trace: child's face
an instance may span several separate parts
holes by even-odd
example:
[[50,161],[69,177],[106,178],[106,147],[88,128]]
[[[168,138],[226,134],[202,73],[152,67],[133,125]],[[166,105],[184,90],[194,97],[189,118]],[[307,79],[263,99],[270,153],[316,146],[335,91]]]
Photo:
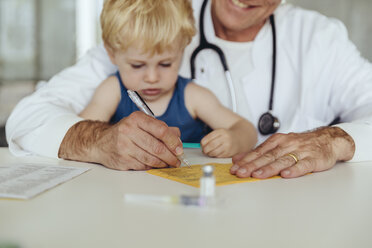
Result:
[[124,52],[115,52],[111,57],[112,61],[118,66],[123,83],[127,89],[136,90],[144,100],[149,102],[158,100],[164,97],[166,97],[172,94],[177,79],[183,51],[180,49],[174,49],[166,51],[160,54],[143,53],[140,49],[134,47],[130,47]]

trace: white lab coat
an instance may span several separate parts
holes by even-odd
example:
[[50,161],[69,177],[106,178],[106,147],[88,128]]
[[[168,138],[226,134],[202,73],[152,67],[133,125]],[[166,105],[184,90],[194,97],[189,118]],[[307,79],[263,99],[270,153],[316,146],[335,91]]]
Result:
[[[336,117],[340,116],[343,123],[338,125],[353,137],[356,144],[356,150],[352,161],[372,160],[372,153],[368,152],[372,138],[372,65],[361,57],[357,49],[349,40],[344,25],[339,21],[325,17],[316,12],[308,11],[285,4],[280,6],[275,12],[277,35],[277,72],[274,99],[273,113],[281,122],[280,132],[300,132],[327,125]],[[57,157],[59,146],[67,130],[81,119],[77,115],[88,103],[98,84],[117,69],[110,62],[102,46],[101,46],[92,50],[74,66],[63,71],[51,79],[48,84],[24,99],[18,104],[9,118],[6,126],[7,138],[11,152],[17,155],[22,155],[34,153],[51,157]],[[268,110],[271,81],[272,41],[270,24],[266,23],[252,44],[250,64],[247,69],[242,62],[230,69],[238,96],[238,113],[257,125],[260,115]],[[205,51],[198,55],[196,65],[196,82],[212,90],[225,106],[231,106],[226,84],[218,57],[212,51]],[[182,76],[189,76],[189,58],[199,39],[198,34],[186,49],[180,72]],[[222,44],[215,36],[208,5],[204,22],[206,36],[209,42]],[[193,5],[197,26],[202,1],[194,0]],[[225,52],[228,63],[234,64],[235,59],[228,56],[228,41],[225,47],[223,42],[221,47]],[[259,143],[268,137],[259,135]]]

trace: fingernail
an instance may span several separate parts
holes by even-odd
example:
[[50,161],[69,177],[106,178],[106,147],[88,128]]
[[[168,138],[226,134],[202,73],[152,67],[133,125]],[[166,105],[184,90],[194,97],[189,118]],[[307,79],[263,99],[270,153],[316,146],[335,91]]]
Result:
[[236,172],[239,168],[239,166],[235,164],[231,167],[230,171],[232,172]]
[[282,175],[287,176],[291,175],[290,174],[290,171],[288,170],[284,170],[283,172],[282,170]]
[[243,168],[240,169],[236,172],[240,174],[245,174],[247,171],[247,169]]
[[176,153],[176,155],[182,155],[183,151],[182,147],[177,147],[175,151]]
[[261,175],[263,172],[264,171],[260,169],[256,171],[252,174],[257,175]]

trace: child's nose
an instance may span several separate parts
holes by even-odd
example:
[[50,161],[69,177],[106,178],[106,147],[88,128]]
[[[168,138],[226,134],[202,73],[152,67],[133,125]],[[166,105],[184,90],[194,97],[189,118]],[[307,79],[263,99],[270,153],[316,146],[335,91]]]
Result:
[[154,68],[149,68],[146,72],[146,74],[145,81],[149,83],[155,83],[159,81],[159,75],[158,71]]

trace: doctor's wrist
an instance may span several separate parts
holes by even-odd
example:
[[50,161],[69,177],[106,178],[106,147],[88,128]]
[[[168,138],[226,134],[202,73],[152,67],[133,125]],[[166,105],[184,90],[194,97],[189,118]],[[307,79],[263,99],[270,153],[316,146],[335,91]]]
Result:
[[352,159],[354,155],[355,151],[355,143],[352,137],[342,129],[338,127],[328,127],[327,130],[329,132],[330,136],[332,139],[332,147],[337,159],[337,161],[347,161]]
[[112,126],[105,122],[97,121],[85,120],[77,123],[70,128],[67,132],[59,148],[58,157],[63,159],[86,162],[91,162],[100,163],[100,155],[98,144],[99,139],[106,130]]

